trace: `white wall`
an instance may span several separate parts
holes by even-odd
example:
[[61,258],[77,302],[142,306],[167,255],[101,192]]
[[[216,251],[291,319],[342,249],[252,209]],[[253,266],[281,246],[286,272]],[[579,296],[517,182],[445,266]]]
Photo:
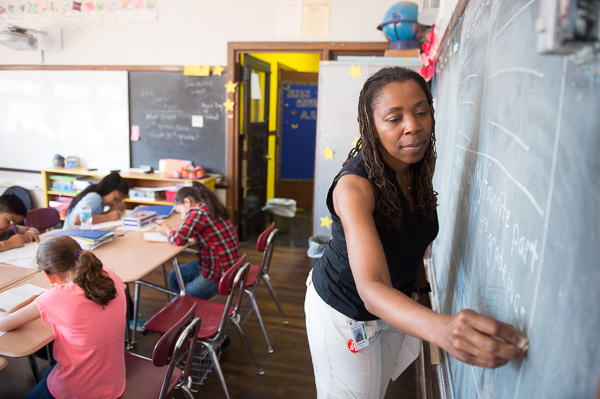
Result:
[[[328,37],[281,37],[275,35],[275,12],[276,0],[227,0],[216,2],[196,0],[158,0],[158,16],[156,20],[120,20],[116,21],[46,20],[22,22],[24,27],[43,30],[48,27],[62,28],[63,49],[58,51],[15,51],[0,45],[0,64],[19,65],[174,65],[196,64],[225,66],[227,62],[227,43],[239,41],[291,41],[338,41],[375,42],[386,41],[383,33],[375,28],[383,21],[385,11],[399,0],[330,0],[330,32]],[[9,185],[21,185],[28,188],[41,187],[41,175],[0,171],[0,193]],[[446,27],[458,0],[442,0],[440,7],[440,27]],[[38,207],[42,204],[41,190],[37,188],[33,192]],[[419,4],[421,0],[412,0]]]
[[330,0],[330,33],[328,37],[288,37],[275,35],[275,12],[276,0],[236,0],[214,1],[186,0],[158,0],[158,16],[156,20],[117,20],[113,21],[79,20],[53,20],[25,21],[20,24],[28,28],[41,29],[48,27],[62,28],[63,49],[59,51],[46,51],[43,55],[37,51],[16,51],[0,46],[0,64],[86,65],[182,65],[191,64],[214,65],[226,65],[227,42],[246,41],[357,41],[377,42],[386,40],[383,33],[375,28],[382,22],[386,11],[396,1],[392,0]]

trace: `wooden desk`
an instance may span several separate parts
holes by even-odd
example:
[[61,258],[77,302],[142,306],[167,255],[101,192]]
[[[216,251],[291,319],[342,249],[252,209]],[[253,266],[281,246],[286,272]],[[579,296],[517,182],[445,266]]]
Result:
[[[157,267],[170,260],[176,264],[176,256],[187,246],[175,246],[168,243],[152,242],[146,241],[143,237],[143,232],[133,231],[117,231],[114,240],[97,248],[93,251],[102,262],[103,266],[112,270],[126,283],[137,281]],[[52,341],[54,337],[51,326],[44,324],[40,318],[0,336],[0,356],[21,357],[31,355]],[[29,283],[47,288],[51,287],[44,275],[32,269],[27,269],[1,264],[0,269],[0,285],[5,281],[4,285],[0,287],[0,292],[13,287]],[[173,215],[168,219],[172,226],[179,222],[179,215]],[[51,232],[40,235],[41,242],[48,240]],[[133,307],[137,310],[137,297]],[[4,268],[9,273],[4,277]]]
[[[39,372],[34,354],[39,350],[53,341],[54,337],[52,326],[43,323],[41,318],[34,320],[0,336],[0,355],[16,358],[28,356],[36,383],[39,382]],[[32,270],[34,273],[16,283],[9,287],[6,287],[0,290],[2,291],[26,284],[31,284],[46,288],[50,288],[50,284],[44,275],[31,269],[24,270]]]
[[[42,348],[54,339],[52,327],[43,323],[40,317],[16,329],[6,333],[0,337],[0,356],[19,357],[27,356]],[[50,288],[50,285],[46,277],[42,273],[38,272],[33,275],[23,280],[16,284],[11,288],[27,284],[31,284],[45,288]]]
[[32,269],[15,266],[4,263],[0,263],[0,292],[5,290],[25,279],[32,276],[39,272],[35,269]]
[[169,243],[154,242],[146,241],[143,236],[143,232],[133,231],[121,231],[117,230],[113,241],[96,248],[93,252],[102,261],[103,266],[112,270],[126,283],[137,281],[150,272],[164,263],[171,260],[185,248],[185,246],[176,246]]

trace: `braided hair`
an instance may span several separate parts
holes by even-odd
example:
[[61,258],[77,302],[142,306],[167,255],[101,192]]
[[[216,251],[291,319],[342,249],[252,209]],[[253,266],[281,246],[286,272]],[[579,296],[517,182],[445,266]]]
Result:
[[419,84],[426,95],[432,119],[432,128],[430,142],[422,160],[411,166],[414,205],[414,214],[423,216],[431,220],[434,216],[434,212],[437,205],[437,192],[434,191],[432,182],[436,159],[435,140],[435,124],[432,94],[426,81],[416,72],[410,69],[401,67],[391,67],[382,69],[369,78],[365,83],[359,97],[358,114],[360,137],[354,148],[352,148],[344,165],[358,153],[362,153],[365,163],[369,181],[373,189],[376,202],[374,216],[376,223],[389,229],[394,228],[399,228],[402,224],[403,213],[397,191],[393,183],[386,177],[384,162],[379,149],[379,142],[373,116],[373,112],[378,102],[381,91],[386,85],[394,82],[401,83],[412,80]]

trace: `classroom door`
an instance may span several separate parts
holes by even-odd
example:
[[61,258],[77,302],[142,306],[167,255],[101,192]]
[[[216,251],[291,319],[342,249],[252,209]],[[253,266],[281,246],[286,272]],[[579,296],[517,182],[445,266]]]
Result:
[[268,146],[270,75],[271,68],[270,64],[244,53],[242,71],[242,87],[243,95],[242,114],[240,167],[240,198],[238,224],[240,240],[246,240],[253,234],[262,230],[265,224],[262,208],[266,203],[267,191],[267,178]]
[[295,199],[298,207],[313,207],[315,148],[316,137],[318,73],[300,72],[280,69],[278,79],[279,92],[278,99],[278,109],[277,168],[275,183],[275,197]]

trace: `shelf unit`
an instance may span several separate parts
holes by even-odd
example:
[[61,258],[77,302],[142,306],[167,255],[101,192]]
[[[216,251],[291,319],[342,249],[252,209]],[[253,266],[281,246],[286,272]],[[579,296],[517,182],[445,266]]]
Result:
[[[55,196],[74,197],[79,193],[74,191],[69,192],[52,190],[51,176],[56,175],[60,175],[84,177],[95,177],[100,179],[108,174],[108,171],[90,171],[84,168],[56,168],[41,170],[43,183],[44,206],[48,206],[49,202]],[[190,179],[172,178],[156,173],[123,172],[119,172],[122,177],[127,181],[130,188],[137,187],[142,187],[153,188],[174,186],[179,183],[193,181]],[[132,209],[136,206],[141,204],[164,205],[172,205],[172,202],[164,201],[151,201],[127,198],[124,201],[128,209]],[[215,185],[216,177],[212,176],[195,180],[205,185],[212,190],[215,191]]]

